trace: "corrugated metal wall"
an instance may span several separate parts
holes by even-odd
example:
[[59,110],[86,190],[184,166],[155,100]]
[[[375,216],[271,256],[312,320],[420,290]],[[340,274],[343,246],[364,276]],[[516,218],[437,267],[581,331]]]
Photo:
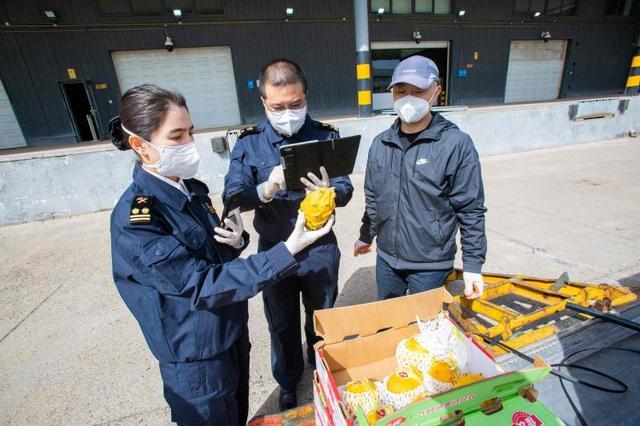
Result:
[[[104,137],[108,119],[117,113],[119,90],[110,51],[162,48],[165,35],[161,25],[164,21],[177,47],[231,46],[241,116],[244,123],[262,120],[263,114],[257,90],[247,88],[247,80],[257,80],[259,69],[274,57],[288,57],[300,63],[309,78],[309,108],[317,115],[356,114],[355,54],[352,0],[329,0],[320,2],[272,0],[226,0],[224,16],[186,17],[184,24],[178,25],[167,16],[135,17],[107,17],[98,15],[95,1],[71,0],[0,0],[0,22],[11,24],[0,26],[0,76],[4,82],[25,137],[30,145],[76,142],[58,82],[68,79],[67,68],[75,68],[78,78],[91,79]],[[450,41],[449,104],[470,105],[500,103],[504,100],[505,81],[511,40],[537,40],[542,31],[550,31],[553,38],[569,40],[561,98],[618,93],[624,88],[640,14],[640,1],[635,1],[633,18],[604,18],[605,0],[580,0],[576,17],[553,19],[547,16],[540,20],[513,17],[513,0],[454,0],[453,15],[442,17],[385,15],[381,23],[372,18],[369,25],[371,41],[410,41],[413,30],[420,30],[424,40]],[[48,24],[41,12],[53,8],[61,18],[56,29]],[[294,20],[284,22],[285,7],[294,7]],[[457,20],[456,12],[461,9],[467,10],[464,19]],[[457,78],[458,69],[467,69],[467,78]],[[107,90],[95,89],[95,83],[107,84]]]
[[[105,23],[105,19],[95,15],[94,2],[80,1],[36,1],[11,2],[3,0],[0,6],[0,22],[10,22],[11,26],[0,27],[0,73],[14,102],[14,108],[29,144],[75,143],[75,136],[58,82],[68,80],[67,69],[74,68],[78,79],[90,79],[102,124],[102,136],[106,136],[106,126],[110,117],[117,114],[120,93],[110,51],[153,49],[162,48],[165,36],[162,25],[112,27],[103,29],[93,26],[86,28],[80,25],[97,22]],[[257,89],[248,89],[247,80],[256,80],[262,65],[277,57],[287,57],[298,62],[306,72],[309,82],[309,108],[313,113],[324,115],[354,114],[356,110],[355,87],[355,53],[351,2],[294,2],[295,18],[306,22],[284,22],[284,13],[289,1],[227,1],[224,18],[209,17],[210,23],[193,25],[187,18],[183,25],[177,25],[169,19],[161,18],[169,24],[167,31],[177,47],[231,46],[232,55],[242,120],[247,124],[263,119],[263,111]],[[47,25],[41,13],[50,7],[60,16],[59,28],[22,26],[28,24]],[[159,17],[119,18],[118,23],[136,21],[140,23],[159,22]],[[107,84],[107,90],[97,90],[94,84]],[[221,20],[248,20],[244,22],[223,23]]]
[[[579,97],[623,93],[636,35],[639,28],[640,1],[635,2],[633,16],[629,18],[605,17],[606,0],[579,0],[576,17],[552,18],[513,17],[513,0],[459,0],[454,2],[454,12],[465,10],[465,16],[453,23],[447,18],[425,20],[418,16],[405,19],[390,15],[384,16],[381,22],[370,22],[371,41],[411,41],[412,31],[419,30],[425,40],[451,41],[449,79],[449,105],[477,105],[503,103],[510,44],[512,40],[540,40],[542,31],[549,31],[554,39],[569,40],[561,97]],[[460,69],[467,71],[466,77],[460,78],[456,75]],[[474,52],[478,52],[478,59],[474,60]]]

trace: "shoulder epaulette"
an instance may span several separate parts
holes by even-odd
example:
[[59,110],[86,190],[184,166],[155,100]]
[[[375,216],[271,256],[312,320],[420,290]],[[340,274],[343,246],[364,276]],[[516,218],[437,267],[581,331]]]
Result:
[[129,220],[130,224],[147,224],[151,222],[152,214],[151,208],[153,196],[141,195],[135,195],[131,204],[131,207]]
[[253,126],[249,127],[248,127],[241,129],[238,133],[238,138],[242,138],[248,135],[252,134],[256,134],[260,132],[257,127]]
[[331,124],[317,121],[315,122],[317,127],[322,128],[333,131],[334,132],[339,133],[339,129]]

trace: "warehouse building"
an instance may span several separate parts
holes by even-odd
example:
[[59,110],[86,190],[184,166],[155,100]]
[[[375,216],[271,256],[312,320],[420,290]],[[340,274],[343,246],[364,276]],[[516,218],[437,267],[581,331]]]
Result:
[[[182,90],[188,101],[194,123],[199,130],[236,127],[263,119],[263,114],[258,92],[260,67],[275,57],[287,57],[299,62],[309,77],[309,108],[316,117],[356,116],[358,107],[353,0],[20,0],[0,0],[0,149],[67,145],[107,138],[107,121],[117,113],[120,94],[136,84],[152,82]],[[441,105],[470,106],[617,95],[638,84],[632,65],[640,65],[637,47],[640,22],[640,0],[368,0],[370,53],[371,102],[374,111],[383,112],[393,106],[387,87],[393,69],[400,59],[416,54],[428,55],[438,63],[445,89],[439,101]]]

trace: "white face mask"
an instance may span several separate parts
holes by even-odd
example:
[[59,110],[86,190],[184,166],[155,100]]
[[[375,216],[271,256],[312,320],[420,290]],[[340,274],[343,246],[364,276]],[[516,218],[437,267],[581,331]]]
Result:
[[430,100],[428,101],[422,98],[409,95],[394,101],[394,110],[403,122],[408,123],[414,123],[419,121],[427,115],[430,111],[431,107],[430,103],[433,98],[433,94]]
[[178,177],[184,179],[189,179],[194,177],[198,172],[200,161],[200,154],[194,141],[178,146],[164,146],[153,144],[128,130],[123,125],[122,127],[125,132],[138,137],[146,143],[154,148],[158,151],[160,158],[155,164],[149,164],[149,166],[155,168],[158,174],[167,177]]
[[298,132],[303,125],[305,121],[307,110],[306,106],[299,109],[288,109],[281,111],[274,112],[265,107],[266,114],[273,128],[279,133],[288,137]]
[[160,146],[144,141],[157,149],[160,155],[160,159],[154,164],[150,165],[156,169],[159,174],[166,177],[175,176],[184,179],[189,179],[194,177],[198,171],[200,163],[200,156],[195,141],[179,146]]

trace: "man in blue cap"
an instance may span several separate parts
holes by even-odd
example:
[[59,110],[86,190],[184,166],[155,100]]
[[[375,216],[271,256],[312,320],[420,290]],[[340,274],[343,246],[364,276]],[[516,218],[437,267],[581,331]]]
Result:
[[476,298],[482,295],[484,284],[481,271],[486,255],[486,247],[484,194],[479,157],[470,136],[439,114],[430,112],[441,91],[437,66],[428,58],[416,55],[401,61],[394,71],[390,85],[398,118],[390,128],[377,136],[370,147],[365,178],[365,192],[366,208],[359,237],[354,246],[354,256],[369,252],[373,238],[377,238],[376,278],[379,300],[425,291],[442,285],[452,271],[456,250],[456,234],[460,228],[463,260],[464,295],[469,298]]

